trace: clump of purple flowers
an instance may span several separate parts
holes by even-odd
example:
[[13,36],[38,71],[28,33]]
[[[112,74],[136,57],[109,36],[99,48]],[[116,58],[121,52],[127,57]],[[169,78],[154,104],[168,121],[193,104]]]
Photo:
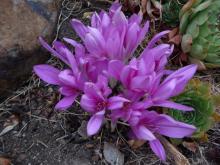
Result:
[[194,110],[190,107],[173,102],[170,98],[179,95],[184,89],[187,83],[193,76],[197,67],[193,65],[186,66],[176,71],[165,70],[165,66],[168,58],[171,54],[173,50],[173,46],[168,44],[156,44],[161,37],[168,33],[168,31],[162,32],[154,36],[142,53],[135,59],[134,52],[145,36],[148,31],[149,25],[148,21],[143,27],[141,26],[142,16],[134,14],[128,20],[121,11],[121,7],[119,3],[114,3],[111,7],[108,13],[104,11],[92,15],[90,26],[86,26],[78,20],[72,19],[71,25],[82,40],[83,45],[69,38],[64,38],[64,41],[74,47],[74,52],[71,51],[62,43],[56,40],[51,48],[41,37],[40,41],[43,46],[56,57],[63,61],[68,67],[67,69],[59,70],[49,65],[38,65],[34,67],[34,71],[41,79],[50,84],[59,86],[59,91],[63,97],[56,105],[56,109],[65,110],[71,106],[77,98],[81,98],[80,103],[81,107],[92,116],[87,124],[87,132],[90,136],[96,134],[100,129],[105,118],[110,119],[114,127],[118,120],[125,122],[130,126],[131,130],[129,134],[132,138],[149,141],[150,146],[154,152],[160,159],[165,160],[165,151],[156,134],[159,134],[174,138],[182,138],[186,136],[190,136],[196,129],[194,126],[176,121],[169,116],[156,112],[155,107],[162,107],[171,108],[184,111],[189,111]]

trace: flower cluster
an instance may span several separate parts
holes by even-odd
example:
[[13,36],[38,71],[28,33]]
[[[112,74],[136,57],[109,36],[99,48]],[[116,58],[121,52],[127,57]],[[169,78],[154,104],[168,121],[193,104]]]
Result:
[[184,89],[187,83],[193,76],[196,70],[196,65],[190,65],[175,71],[166,70],[167,59],[171,54],[173,50],[173,46],[168,44],[157,44],[157,41],[163,36],[169,32],[167,31],[162,32],[153,37],[144,50],[138,57],[134,57],[134,52],[148,31],[149,21],[145,25],[141,26],[142,17],[135,14],[128,18],[123,14],[119,3],[114,3],[108,13],[102,10],[99,14],[94,13],[91,18],[91,26],[86,26],[78,20],[72,19],[71,25],[83,42],[82,44],[68,38],[64,38],[64,41],[74,47],[74,52],[69,49],[61,42],[55,41],[52,48],[40,37],[40,41],[43,46],[56,57],[63,61],[69,67],[61,71],[49,65],[38,65],[34,67],[34,71],[41,79],[50,84],[59,86],[59,91],[63,97],[56,105],[56,109],[65,110],[71,106],[77,98],[81,98],[80,103],[81,107],[92,116],[87,124],[87,132],[90,136],[96,134],[100,129],[105,118],[110,119],[113,125],[116,125],[118,120],[125,122],[130,126],[131,130],[129,134],[131,138],[139,139],[149,141],[151,148],[160,159],[165,160],[165,151],[157,136],[159,134],[175,138],[182,138],[186,136],[190,136],[196,129],[194,126],[179,122],[166,115],[156,112],[155,107],[165,107],[185,111],[189,111],[194,110],[190,107],[186,106],[174,102],[170,100],[171,97],[179,95]]

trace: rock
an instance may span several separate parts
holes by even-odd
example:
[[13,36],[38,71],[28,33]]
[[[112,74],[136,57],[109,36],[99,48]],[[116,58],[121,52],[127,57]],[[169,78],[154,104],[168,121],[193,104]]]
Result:
[[0,99],[11,93],[32,71],[32,66],[38,63],[43,63],[47,58],[48,53],[40,47],[38,40],[38,36],[42,36],[48,41],[52,40],[52,35],[55,29],[59,6],[59,1],[49,0],[1,0],[0,11],[1,11],[0,18]]
[[112,165],[123,165],[124,163],[124,154],[123,154],[112,144],[108,143],[104,143],[104,152],[103,150],[104,156],[106,161]]
[[77,131],[79,135],[86,139],[88,138],[87,131],[87,122],[83,120],[80,127],[79,127]]

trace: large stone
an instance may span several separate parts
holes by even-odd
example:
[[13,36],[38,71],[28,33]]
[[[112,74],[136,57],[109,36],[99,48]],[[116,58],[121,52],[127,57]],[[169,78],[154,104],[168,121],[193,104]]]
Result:
[[43,50],[39,44],[38,39],[39,36],[43,36],[47,41],[51,41],[53,37],[53,33],[55,29],[58,12],[59,4],[59,0],[1,0],[0,7],[0,98],[4,97],[9,94],[32,72],[32,68],[35,64],[44,62],[47,58],[48,53]]

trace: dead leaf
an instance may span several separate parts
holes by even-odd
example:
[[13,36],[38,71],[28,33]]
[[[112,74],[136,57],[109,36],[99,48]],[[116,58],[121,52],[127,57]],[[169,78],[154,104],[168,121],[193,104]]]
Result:
[[169,40],[169,43],[174,43],[172,44],[179,45],[181,42],[182,36],[179,34],[175,36]]
[[182,143],[184,147],[190,151],[195,153],[196,152],[198,148],[198,144],[194,142],[189,142],[183,141]]
[[148,15],[151,19],[153,19],[157,20],[161,18],[162,5],[160,4],[161,3],[155,0],[141,0],[141,13]]
[[182,8],[179,15],[180,15],[180,19],[184,13],[188,10],[191,9],[192,5],[198,0],[188,0],[188,1]]
[[180,60],[183,62],[187,62],[188,58],[187,54],[183,52],[180,54]]
[[178,28],[175,28],[171,30],[168,35],[170,41],[170,39],[171,39],[178,34]]
[[215,122],[220,122],[220,114],[216,112],[214,112],[212,116]]
[[160,11],[162,10],[162,6],[161,3],[155,0],[151,0],[152,3],[154,7]]
[[208,136],[205,132],[203,135],[201,135],[199,140],[202,142],[208,142]]
[[147,5],[147,1],[149,0],[141,0],[141,9],[143,14],[146,13]]
[[11,164],[11,160],[8,159],[3,157],[0,157],[0,165],[10,165]]
[[147,142],[143,140],[129,140],[128,143],[132,149],[136,149],[139,148]]
[[1,131],[0,136],[2,136],[7,133],[13,129],[15,129],[13,128],[19,124],[19,120],[20,120],[18,116],[17,115],[13,115],[8,118],[10,119],[7,119],[3,126],[6,127]]
[[171,157],[174,161],[174,164],[179,165],[190,165],[189,160],[180,152],[165,138],[161,136],[158,136],[158,137],[163,145],[167,152],[167,157]]
[[206,67],[203,62],[197,59],[189,57],[189,60],[191,64],[197,64],[197,70],[200,71],[206,70]]
[[83,15],[83,19],[90,19],[93,13],[94,12],[85,12]]
[[133,13],[138,13],[140,10],[140,6],[139,8],[140,4],[140,1],[138,0],[125,0],[124,5],[126,12],[127,10]]

